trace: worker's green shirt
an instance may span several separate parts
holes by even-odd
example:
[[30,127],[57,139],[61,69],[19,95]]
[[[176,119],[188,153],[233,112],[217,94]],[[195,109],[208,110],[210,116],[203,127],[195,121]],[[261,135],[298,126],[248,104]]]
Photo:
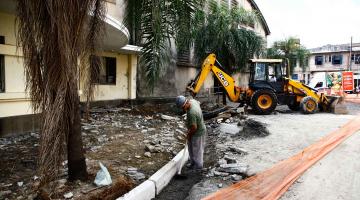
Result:
[[206,131],[206,129],[203,118],[202,110],[201,110],[199,102],[193,99],[190,100],[191,106],[190,108],[187,112],[187,126],[189,129],[192,125],[196,125],[197,129],[193,136],[196,137],[202,136]]

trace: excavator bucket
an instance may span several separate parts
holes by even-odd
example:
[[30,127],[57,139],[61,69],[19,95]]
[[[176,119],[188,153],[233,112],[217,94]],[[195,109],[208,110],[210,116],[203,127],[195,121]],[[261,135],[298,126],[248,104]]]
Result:
[[348,112],[347,108],[344,102],[344,98],[340,96],[326,96],[329,102],[328,105],[329,106],[328,109],[330,112],[337,114],[347,114]]

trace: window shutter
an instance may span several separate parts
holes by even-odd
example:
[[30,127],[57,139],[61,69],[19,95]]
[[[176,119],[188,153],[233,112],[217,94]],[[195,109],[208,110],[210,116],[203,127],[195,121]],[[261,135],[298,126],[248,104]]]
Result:
[[177,58],[179,64],[189,64],[190,62],[190,50],[188,49],[184,50],[180,50],[178,53]]

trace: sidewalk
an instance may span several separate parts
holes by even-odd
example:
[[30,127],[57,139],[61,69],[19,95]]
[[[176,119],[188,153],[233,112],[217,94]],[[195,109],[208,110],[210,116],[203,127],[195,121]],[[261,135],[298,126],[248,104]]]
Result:
[[360,94],[346,94],[345,92],[344,97],[345,95],[345,101],[347,102],[356,103],[360,104]]

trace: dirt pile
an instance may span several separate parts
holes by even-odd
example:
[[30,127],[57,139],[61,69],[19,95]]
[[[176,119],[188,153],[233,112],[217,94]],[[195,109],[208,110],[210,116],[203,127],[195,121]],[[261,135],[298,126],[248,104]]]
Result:
[[249,120],[242,121],[238,123],[238,126],[244,127],[243,128],[237,135],[236,133],[236,137],[240,137],[242,139],[251,139],[259,137],[265,137],[269,135],[270,133],[268,129],[266,128],[266,124],[257,121],[252,119],[247,119]]

